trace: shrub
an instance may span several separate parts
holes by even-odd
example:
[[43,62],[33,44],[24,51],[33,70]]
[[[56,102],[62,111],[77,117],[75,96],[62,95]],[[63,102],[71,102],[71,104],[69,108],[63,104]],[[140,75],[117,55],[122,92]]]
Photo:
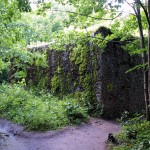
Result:
[[122,123],[122,130],[117,136],[117,137],[119,141],[120,145],[117,146],[112,149],[117,150],[149,150],[150,148],[150,121],[147,121],[143,115],[137,115],[127,120],[122,119],[124,120],[120,123]]
[[81,121],[85,121],[87,119],[87,115],[85,109],[83,109],[83,108],[79,106],[79,104],[72,103],[68,102],[66,102],[64,106],[65,106],[65,111],[68,118],[71,123],[79,124]]
[[[30,90],[25,90],[23,86],[24,85],[4,85],[4,84],[0,86],[0,111],[1,117],[11,120],[16,123],[24,124],[26,128],[30,130],[42,130],[55,129],[74,123],[80,122],[86,118],[87,117],[86,112],[84,108],[80,107],[74,98],[65,97],[64,99],[59,99],[48,93],[43,92],[39,93],[38,94]],[[70,108],[68,107],[71,106]]]

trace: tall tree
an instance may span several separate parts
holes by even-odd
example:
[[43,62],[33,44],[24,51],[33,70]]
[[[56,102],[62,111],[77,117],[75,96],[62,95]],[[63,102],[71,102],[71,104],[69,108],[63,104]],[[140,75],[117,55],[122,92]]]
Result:
[[[148,84],[149,98],[150,98],[150,0],[148,0],[148,19],[147,17],[148,25],[148,62],[149,72],[149,76],[148,81],[149,79]],[[148,108],[149,112],[148,116],[148,120],[150,120],[150,99],[148,101]]]
[[[147,1],[145,1],[145,4],[140,1],[142,0],[134,0],[134,2],[132,3],[130,3],[126,0],[125,1],[126,3],[131,6],[134,11],[136,17],[139,30],[140,39],[141,43],[141,48],[144,49],[145,49],[146,45],[145,44],[145,38],[143,32],[144,28],[143,30],[141,11],[141,7],[142,8],[146,17],[148,19],[147,5]],[[149,99],[150,93],[148,91],[149,86],[148,79],[148,72],[147,68],[144,67],[143,69],[144,81],[144,91],[145,103],[145,107],[147,120],[150,120],[150,114],[149,103]],[[143,64],[146,64],[148,59],[147,60],[147,55],[145,51],[143,51],[142,54],[142,58]],[[149,23],[149,21],[147,20],[148,25]]]
[[[134,3],[134,4],[136,7],[133,6],[133,8],[135,12],[135,14],[137,18],[139,29],[140,36],[141,42],[141,47],[144,48],[145,48],[143,32],[143,30],[141,18],[140,8],[142,8],[142,10],[143,10],[147,21],[148,29],[148,71],[144,70],[144,92],[145,98],[146,114],[147,120],[150,120],[150,0],[145,0],[145,3],[140,0],[135,0]],[[145,52],[143,52],[142,55],[143,63],[145,64],[147,61],[146,57],[147,57]]]

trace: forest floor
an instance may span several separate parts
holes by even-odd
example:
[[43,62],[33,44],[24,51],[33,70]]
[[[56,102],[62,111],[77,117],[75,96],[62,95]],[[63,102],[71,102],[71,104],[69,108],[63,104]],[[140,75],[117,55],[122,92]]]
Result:
[[105,150],[106,148],[106,142],[109,133],[115,133],[119,131],[120,130],[120,126],[115,122],[101,119],[91,118],[89,123],[83,124],[79,126],[67,127],[64,128],[56,131],[36,132],[30,132],[24,131],[22,127],[16,125],[11,123],[11,122],[1,119],[0,120],[0,150]]

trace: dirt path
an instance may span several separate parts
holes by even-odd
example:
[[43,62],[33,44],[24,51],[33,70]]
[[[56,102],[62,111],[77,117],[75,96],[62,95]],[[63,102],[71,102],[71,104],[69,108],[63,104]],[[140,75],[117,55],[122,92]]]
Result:
[[119,131],[119,125],[114,122],[110,121],[106,121],[101,119],[94,119],[94,118],[90,120],[90,123],[86,124],[82,124],[81,126],[75,127],[68,127],[64,129],[57,131],[51,131],[39,133],[35,132],[24,132],[22,128],[9,122],[5,120],[0,119],[0,150],[105,150],[105,141],[107,140],[108,134],[108,133],[113,132],[113,133]]

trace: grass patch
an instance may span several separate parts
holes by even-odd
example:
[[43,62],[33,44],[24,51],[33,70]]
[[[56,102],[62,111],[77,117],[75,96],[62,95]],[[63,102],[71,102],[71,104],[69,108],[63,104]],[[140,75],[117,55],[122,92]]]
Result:
[[60,99],[48,93],[46,93],[42,92],[38,94],[30,90],[25,90],[23,86],[19,85],[0,85],[0,117],[5,118],[14,122],[17,123],[25,125],[26,128],[30,130],[44,130],[55,129],[68,125],[73,124],[77,124],[81,122],[86,120],[88,116],[85,108],[82,106],[80,104],[76,99],[68,96],[60,100]]
[[136,117],[127,120],[123,120],[122,123],[122,131],[115,137],[118,139],[119,145],[113,147],[112,149],[115,150],[150,150],[150,121],[147,121],[144,117],[144,116],[137,115]]

